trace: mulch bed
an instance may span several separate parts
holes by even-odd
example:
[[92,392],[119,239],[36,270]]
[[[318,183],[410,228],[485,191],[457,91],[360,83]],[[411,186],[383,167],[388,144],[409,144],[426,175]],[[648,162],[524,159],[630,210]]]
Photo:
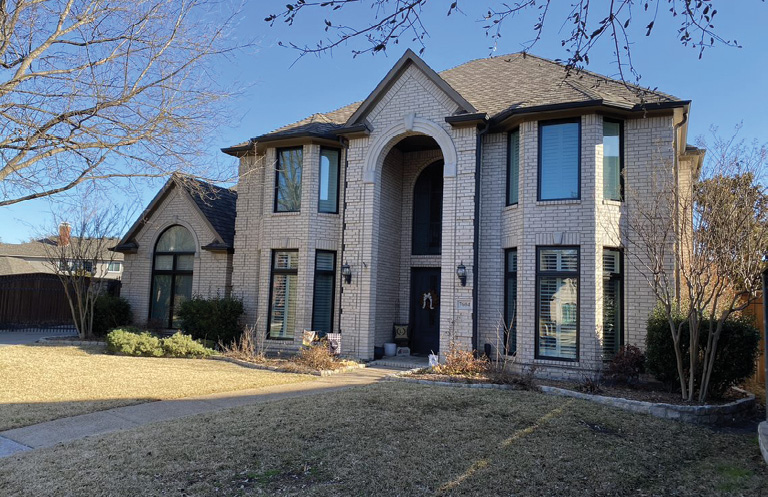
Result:
[[[644,381],[631,386],[617,384],[601,383],[597,391],[587,391],[579,384],[574,382],[542,379],[535,379],[533,385],[546,385],[589,394],[655,403],[663,403],[675,405],[700,405],[699,403],[682,400],[679,393],[668,389],[661,383],[653,381]],[[492,378],[481,374],[477,375],[454,375],[433,373],[426,370],[411,372],[403,376],[422,380],[468,384],[485,383],[500,384]],[[748,397],[748,394],[740,390],[730,389],[720,398],[708,398],[707,405],[720,405],[725,404]],[[522,384],[523,377],[515,376],[520,378]]]

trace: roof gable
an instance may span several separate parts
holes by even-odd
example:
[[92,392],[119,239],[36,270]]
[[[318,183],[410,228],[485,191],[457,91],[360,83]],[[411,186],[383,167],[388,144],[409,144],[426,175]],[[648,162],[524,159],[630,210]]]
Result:
[[409,48],[367,98],[360,104],[352,115],[346,121],[345,126],[351,126],[360,123],[364,118],[375,106],[410,65],[416,66],[423,74],[452,99],[459,106],[459,113],[474,113],[478,110],[453,88]]
[[165,184],[121,240],[114,250],[122,252],[135,252],[138,247],[135,238],[172,190],[178,188],[189,201],[195,210],[218,240],[213,243],[200,248],[215,251],[231,251],[234,243],[234,233],[237,192],[195,179],[174,175]]

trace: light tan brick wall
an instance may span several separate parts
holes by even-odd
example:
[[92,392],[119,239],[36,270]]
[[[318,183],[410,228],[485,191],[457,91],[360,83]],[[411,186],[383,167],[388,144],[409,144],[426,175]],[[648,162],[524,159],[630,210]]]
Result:
[[[520,125],[520,169],[519,204],[506,207],[507,133],[497,133],[484,136],[481,172],[479,253],[480,257],[478,320],[479,349],[486,343],[496,344],[497,327],[504,310],[504,248],[518,248],[518,313],[517,322],[518,366],[535,365],[541,375],[580,377],[583,372],[598,371],[602,366],[602,252],[604,247],[625,247],[628,204],[603,199],[602,142],[602,116],[586,115],[581,117],[581,196],[580,200],[537,202],[538,146],[538,121],[529,121]],[[579,359],[575,362],[535,359],[536,247],[543,245],[574,245],[580,248],[580,266]],[[673,154],[672,143],[672,116],[625,121],[625,191],[646,200],[654,197],[654,185],[647,172],[655,168],[666,174],[670,172]],[[624,256],[625,343],[644,345],[646,319],[656,300],[644,277]]]
[[238,214],[236,227],[233,284],[235,294],[243,297],[246,324],[256,325],[261,333],[266,332],[268,324],[272,252],[281,249],[295,249],[299,251],[297,314],[293,340],[267,340],[270,350],[297,350],[301,343],[303,329],[312,329],[312,315],[316,250],[336,251],[337,257],[337,275],[333,325],[337,331],[339,324],[338,304],[341,288],[339,281],[340,268],[343,263],[341,251],[341,230],[343,206],[344,152],[340,159],[340,177],[339,214],[318,213],[320,153],[320,146],[316,144],[304,144],[303,152],[301,207],[299,212],[274,212],[275,181],[277,157],[275,148],[268,148],[262,156],[241,158],[241,171],[247,171],[238,184]]
[[189,229],[196,241],[196,249],[194,265],[192,294],[196,296],[211,297],[229,295],[230,289],[228,285],[231,279],[232,265],[232,258],[230,254],[209,252],[199,248],[214,241],[216,237],[202,218],[192,200],[174,188],[161,203],[136,236],[135,240],[138,244],[137,253],[125,255],[121,295],[130,302],[135,324],[144,324],[148,320],[154,247],[159,236],[170,226],[181,225]]

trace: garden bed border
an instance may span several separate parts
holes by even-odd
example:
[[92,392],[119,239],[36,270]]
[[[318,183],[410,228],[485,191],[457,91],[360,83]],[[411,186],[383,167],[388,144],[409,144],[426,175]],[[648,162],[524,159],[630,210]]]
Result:
[[301,374],[305,374],[323,377],[358,370],[366,367],[366,364],[362,363],[355,365],[351,365],[341,368],[333,370],[328,370],[310,371],[304,373],[276,366],[263,365],[220,355],[210,357],[210,359],[228,362],[244,367],[254,369],[269,370],[269,371],[286,373]]
[[79,346],[102,347],[106,347],[106,341],[69,340],[64,340],[57,337],[46,337],[38,340],[34,343],[37,344],[47,346]]
[[[747,395],[747,397],[723,405],[679,405],[664,403],[656,403],[623,398],[589,394],[552,386],[541,385],[534,388],[545,395],[561,396],[581,399],[632,412],[645,414],[664,419],[675,420],[692,424],[711,425],[729,425],[745,420],[751,415],[755,407],[755,395],[740,389],[735,389]],[[520,388],[510,385],[503,385],[488,383],[467,383],[409,378],[408,376],[419,370],[410,370],[386,378],[391,380],[430,385],[445,386],[461,388],[474,388],[508,390],[520,390]],[[768,457],[768,445],[764,450],[764,456]],[[768,439],[768,424],[764,429]]]

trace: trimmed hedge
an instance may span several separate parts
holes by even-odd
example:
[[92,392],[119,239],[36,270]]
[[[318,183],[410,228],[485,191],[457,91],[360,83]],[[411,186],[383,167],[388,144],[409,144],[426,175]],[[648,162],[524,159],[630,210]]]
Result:
[[[760,332],[755,326],[752,318],[732,316],[725,322],[718,344],[710,385],[710,392],[715,396],[723,394],[728,388],[744,381],[754,373],[760,337]],[[673,385],[679,384],[673,341],[663,309],[657,307],[648,319],[646,343],[646,367],[658,380]],[[681,334],[681,350],[685,367],[688,363],[689,339],[689,327],[687,322],[684,322]],[[709,333],[709,323],[705,321],[700,324],[700,357],[703,357]],[[674,317],[676,325],[683,321],[682,315]],[[701,371],[696,371],[697,381],[701,376]]]
[[110,332],[106,338],[108,352],[113,354],[148,357],[164,357],[204,358],[212,355],[213,351],[187,335],[177,333],[170,337],[160,339],[146,331],[136,332],[134,328],[129,329],[116,329]]
[[208,299],[197,296],[182,303],[178,312],[183,332],[190,335],[196,339],[209,340],[215,343],[221,342],[227,346],[240,336],[242,330],[238,320],[243,313],[243,305],[241,300],[231,297],[220,297]]
[[106,335],[109,330],[131,324],[132,318],[130,303],[126,299],[110,295],[99,295],[94,302],[94,307],[93,326],[92,331],[94,336],[101,337]]

